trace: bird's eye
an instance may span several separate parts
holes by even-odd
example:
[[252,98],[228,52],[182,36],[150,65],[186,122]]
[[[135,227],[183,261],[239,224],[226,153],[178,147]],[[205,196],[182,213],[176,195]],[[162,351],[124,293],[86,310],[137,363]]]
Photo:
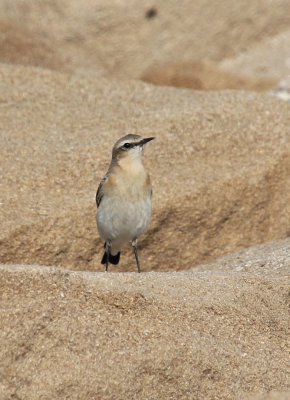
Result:
[[123,146],[124,148],[129,149],[131,146],[131,144],[129,143],[125,143]]

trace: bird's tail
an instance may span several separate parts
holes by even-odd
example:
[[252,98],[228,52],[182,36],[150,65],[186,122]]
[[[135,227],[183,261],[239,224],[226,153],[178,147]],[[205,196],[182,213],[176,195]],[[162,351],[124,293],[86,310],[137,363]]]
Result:
[[[119,251],[116,255],[112,255],[110,252],[109,257],[109,263],[116,265],[119,263],[120,257],[120,253]],[[106,251],[105,251],[101,261],[101,263],[105,265],[107,262],[107,255]]]

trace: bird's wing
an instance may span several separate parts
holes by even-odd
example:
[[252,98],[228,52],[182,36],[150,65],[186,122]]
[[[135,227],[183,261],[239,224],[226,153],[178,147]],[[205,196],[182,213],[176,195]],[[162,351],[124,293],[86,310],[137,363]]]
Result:
[[108,177],[108,172],[101,181],[98,188],[96,195],[96,200],[97,206],[98,208],[100,204],[104,194],[102,188],[103,190],[103,186],[106,181]]

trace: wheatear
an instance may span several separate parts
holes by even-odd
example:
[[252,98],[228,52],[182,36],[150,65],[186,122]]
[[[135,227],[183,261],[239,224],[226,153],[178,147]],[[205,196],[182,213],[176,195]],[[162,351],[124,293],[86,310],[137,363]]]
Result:
[[98,208],[97,215],[97,224],[99,235],[105,242],[105,252],[101,262],[106,265],[107,272],[109,263],[117,265],[119,262],[121,249],[125,242],[131,241],[134,249],[138,271],[140,273],[140,267],[137,250],[137,242],[138,238],[145,230],[149,223],[151,215],[151,206],[152,190],[149,176],[142,163],[142,158],[144,145],[155,138],[143,138],[138,135],[129,134],[117,141],[112,150],[112,159],[108,171],[100,183],[96,196],[96,200]]

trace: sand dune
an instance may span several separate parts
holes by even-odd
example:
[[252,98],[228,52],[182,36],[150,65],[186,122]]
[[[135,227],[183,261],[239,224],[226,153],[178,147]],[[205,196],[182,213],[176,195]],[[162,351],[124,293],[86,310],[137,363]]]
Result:
[[[25,46],[26,39],[18,36],[19,25],[28,31],[32,48],[38,48],[39,59],[36,65],[35,51],[27,49],[27,58],[31,57],[31,65],[56,66],[63,70],[67,68],[82,75],[86,75],[125,78],[141,78],[149,71],[159,70],[165,64],[179,65],[178,76],[184,71],[184,64],[209,62],[218,63],[226,59],[232,60],[233,71],[229,70],[229,81],[239,83],[239,87],[248,86],[254,87],[252,76],[259,82],[258,88],[267,87],[272,80],[276,81],[282,78],[285,73],[284,61],[289,57],[289,39],[285,40],[290,24],[290,4],[288,0],[277,0],[273,3],[268,1],[223,0],[214,5],[211,0],[183,0],[178,2],[170,0],[144,1],[131,0],[127,2],[112,1],[109,7],[106,0],[93,1],[63,0],[56,2],[52,0],[14,0],[12,4],[6,0],[0,0],[1,21],[7,21],[16,33],[9,36],[16,41]],[[244,53],[245,70],[238,69],[234,60],[242,58]],[[217,70],[212,72],[219,83],[224,73],[217,64]],[[202,84],[206,87],[213,79],[206,73]],[[38,47],[44,41],[48,49],[47,54]],[[254,65],[259,68],[260,75],[265,75],[265,80],[255,74]],[[148,14],[153,7],[155,11],[152,18],[148,18]],[[255,58],[250,56],[250,63],[245,57],[255,53],[259,56]],[[193,68],[191,82],[198,73]],[[54,53],[55,63],[50,55]],[[187,76],[191,74],[187,67]],[[284,38],[278,41],[274,38]]]
[[[148,149],[145,160],[152,174],[154,196],[152,224],[140,243],[144,270],[167,270],[186,269],[224,254],[257,243],[285,237],[289,234],[289,171],[290,117],[288,105],[269,96],[234,92],[207,93],[155,87],[132,81],[118,84],[107,80],[77,80],[66,75],[27,68],[2,66],[3,115],[1,128],[6,138],[2,144],[6,172],[2,179],[3,198],[1,262],[34,263],[98,270],[102,245],[97,235],[94,216],[96,212],[95,191],[110,161],[111,146],[120,135],[130,132],[156,136],[156,141]],[[126,267],[132,255],[128,245],[121,266]]]
[[[224,0],[217,5],[211,1],[115,2],[67,0],[58,1],[0,0],[0,146],[1,150],[0,251],[0,400],[69,399],[215,399],[284,400],[289,398],[289,380],[286,374],[290,252],[290,112],[288,103],[266,92],[287,75],[290,4],[288,0],[249,2]],[[120,264],[105,274],[100,263],[103,246],[97,234],[95,192],[110,162],[111,147],[118,138],[128,133],[157,137],[146,150],[145,161],[153,182],[153,213],[149,228],[139,241],[142,274],[137,274],[133,253],[129,243],[123,251]],[[197,89],[174,88],[167,85]]]
[[[204,92],[156,87],[142,83],[74,78],[68,75],[31,68],[1,65],[1,122],[3,159],[0,257],[2,264],[26,263],[20,267],[4,265],[1,272],[2,352],[3,379],[1,389],[3,398],[35,399],[40,398],[183,398],[230,399],[273,390],[287,391],[285,371],[286,307],[290,252],[289,239],[252,252],[233,254],[190,272],[157,274],[157,271],[183,270],[250,245],[289,236],[289,105],[267,95],[242,92]],[[140,253],[143,271],[156,271],[145,275],[115,273],[135,270],[132,252],[128,245],[117,268],[111,268],[112,273],[104,276],[100,262],[102,244],[96,232],[94,195],[98,182],[108,166],[111,145],[120,134],[133,131],[158,138],[146,153],[146,163],[151,172],[154,188],[153,218],[149,229],[140,242]],[[69,270],[28,266],[37,263],[62,266]],[[68,272],[72,269],[94,272]]]
[[[4,371],[1,389],[6,398],[38,399],[42,397],[52,399],[59,398],[80,399],[175,398],[218,399],[287,399],[287,334],[288,320],[287,300],[289,284],[281,272],[277,271],[275,277],[267,274],[260,275],[250,270],[225,272],[206,269],[202,272],[143,273],[111,273],[73,272],[51,267],[23,266],[0,266],[0,288],[5,288],[5,294],[1,303],[1,341],[6,344],[1,349],[1,365]],[[268,261],[277,264],[276,251],[272,250]],[[280,394],[270,393],[279,388]],[[277,252],[281,251],[281,245],[276,247]],[[241,255],[240,267],[244,266]],[[263,392],[263,396],[253,394]]]

